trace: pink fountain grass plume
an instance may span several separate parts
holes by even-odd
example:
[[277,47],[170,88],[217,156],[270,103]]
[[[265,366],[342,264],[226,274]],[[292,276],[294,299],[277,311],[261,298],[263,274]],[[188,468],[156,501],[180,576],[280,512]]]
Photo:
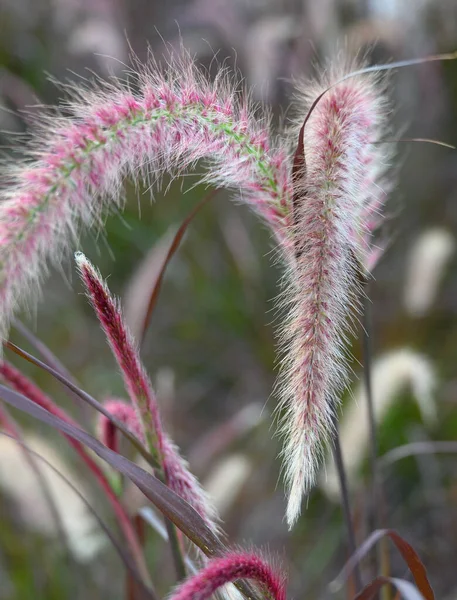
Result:
[[99,89],[88,90],[78,87],[70,90],[70,98],[64,105],[65,116],[57,114],[44,117],[23,159],[3,166],[1,173],[7,188],[1,193],[0,214],[0,338],[6,338],[10,319],[19,306],[30,303],[37,294],[50,262],[58,263],[78,237],[84,226],[101,225],[106,212],[123,206],[122,181],[130,174],[135,182],[140,179],[157,181],[165,171],[178,174],[205,158],[208,168],[202,182],[235,190],[241,200],[249,205],[271,225],[279,237],[284,236],[290,196],[289,162],[286,149],[271,141],[269,119],[255,114],[250,101],[237,92],[222,68],[214,83],[208,82],[188,57],[173,61],[165,72],[152,62],[138,74],[130,73],[135,79],[135,92],[119,83],[99,83]]
[[[67,440],[94,475],[112,506],[132,552],[146,581],[150,580],[142,556],[142,551],[129,517],[113,490],[107,478],[99,466],[88,453],[83,445],[69,436],[63,434]],[[4,379],[12,388],[52,414],[69,423],[75,424],[71,418],[60,408],[36,385],[7,361],[0,361],[0,378]]]
[[285,578],[282,573],[278,572],[267,562],[256,554],[250,552],[236,551],[219,558],[211,559],[203,569],[180,585],[171,596],[170,600],[205,600],[209,598],[220,588],[226,584],[241,579],[248,579],[256,581],[264,591],[266,596],[271,600],[286,600],[286,591]]
[[77,252],[75,257],[86,291],[104,331],[114,356],[121,370],[125,386],[133,406],[118,403],[111,403],[111,407],[117,414],[111,413],[125,423],[157,459],[163,470],[163,477],[168,486],[190,504],[205,520],[213,530],[217,530],[216,513],[197,480],[190,472],[187,464],[180,455],[178,449],[164,432],[154,391],[139,356],[134,340],[124,322],[120,306],[112,296],[106,284],[99,273],[81,252]]
[[[304,167],[296,178],[294,194],[294,252],[289,258],[289,289],[287,298],[291,309],[283,331],[285,350],[281,394],[286,413],[283,425],[286,441],[283,454],[288,495],[287,520],[291,527],[300,514],[302,497],[315,482],[316,470],[325,445],[331,437],[335,408],[347,380],[347,358],[345,354],[345,344],[351,321],[359,307],[358,264],[365,264],[365,257],[369,250],[365,242],[367,234],[367,214],[371,214],[374,187],[385,170],[386,148],[378,142],[384,133],[386,116],[383,88],[371,74],[348,79],[329,89],[315,106],[304,129]],[[316,97],[346,74],[347,70],[341,68],[332,70],[318,82],[307,84],[299,100],[300,115],[292,139],[296,145],[299,128]]]

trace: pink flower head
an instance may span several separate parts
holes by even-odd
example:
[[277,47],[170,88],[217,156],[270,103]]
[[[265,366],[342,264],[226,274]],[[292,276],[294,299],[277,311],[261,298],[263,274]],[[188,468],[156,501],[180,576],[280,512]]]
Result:
[[11,316],[22,305],[36,297],[49,262],[59,262],[78,237],[83,226],[101,226],[106,212],[123,206],[122,183],[126,176],[157,181],[164,172],[181,173],[204,158],[209,169],[201,181],[217,187],[227,187],[243,194],[239,196],[269,223],[280,238],[287,222],[286,205],[290,196],[287,151],[272,144],[268,119],[254,116],[254,109],[247,100],[242,99],[228,79],[220,76],[213,84],[206,79],[188,57],[174,60],[164,73],[154,62],[137,75],[136,93],[124,87],[121,82],[102,85],[98,89],[84,90],[79,87],[71,90],[72,98],[64,104],[67,117],[53,115],[44,119],[24,159],[2,166],[2,176],[7,188],[1,191],[0,214],[0,339],[6,337]]
[[[144,442],[144,436],[140,422],[133,406],[122,400],[111,398],[104,402],[104,408],[130,431],[140,441]],[[98,436],[101,442],[109,448],[116,452],[119,452],[118,441],[118,434],[116,426],[104,414],[99,414],[98,427]]]
[[[372,76],[358,76],[332,86],[346,74],[345,70],[333,69],[322,81],[306,85],[304,96],[299,99],[301,114],[297,122],[300,127],[313,101],[325,90],[330,87],[314,108],[304,128],[304,167],[296,178],[294,200],[293,250],[289,251],[289,300],[292,308],[284,328],[286,355],[283,368],[282,397],[286,410],[284,431],[287,438],[284,451],[286,481],[289,493],[287,519],[290,527],[299,516],[302,497],[315,481],[316,471],[325,443],[330,438],[335,409],[347,377],[345,346],[349,315],[358,309],[358,267],[364,264],[368,248],[364,241],[366,237],[366,215],[372,202],[372,192],[385,166],[385,147],[377,143],[385,130],[385,109],[382,91]],[[297,138],[298,127],[293,138],[295,145]]]
[[232,552],[223,557],[211,559],[203,569],[180,585],[171,597],[171,600],[205,600],[210,597],[221,587],[238,579],[251,579],[258,583],[266,593],[266,596],[272,600],[286,600],[285,578],[282,574],[277,572],[263,559],[256,554],[240,551],[242,552]]
[[[196,479],[190,472],[187,464],[180,455],[177,448],[164,432],[154,391],[140,359],[132,337],[124,322],[119,304],[114,300],[106,284],[99,273],[82,253],[76,253],[76,259],[87,294],[92,304],[122,373],[126,389],[130,395],[132,406],[120,401],[109,402],[107,408],[135,434],[156,457],[163,470],[164,479],[168,486],[190,504],[204,519],[213,530],[217,530],[216,513],[209,500]],[[102,421],[102,432],[107,442],[116,443],[111,428]]]

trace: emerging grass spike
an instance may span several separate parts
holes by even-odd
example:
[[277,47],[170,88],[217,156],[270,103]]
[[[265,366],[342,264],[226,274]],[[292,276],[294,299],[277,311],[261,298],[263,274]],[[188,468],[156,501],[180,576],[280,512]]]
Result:
[[205,600],[210,597],[220,588],[226,584],[241,579],[252,579],[262,586],[266,592],[265,596],[272,600],[286,600],[285,580],[283,574],[276,571],[262,558],[252,552],[234,551],[222,557],[213,559],[200,571],[180,585],[171,597],[171,600]]
[[[293,138],[295,142],[300,127],[298,152],[304,155],[295,156],[293,254],[289,259],[289,301],[292,307],[283,331],[285,351],[281,392],[286,415],[283,427],[287,439],[284,450],[285,472],[289,493],[287,520],[291,527],[299,516],[302,497],[314,483],[318,464],[325,444],[330,439],[335,407],[347,378],[345,346],[348,316],[358,307],[359,288],[357,274],[358,264],[366,264],[368,219],[379,206],[379,179],[385,168],[386,148],[377,143],[384,133],[385,108],[382,90],[374,77],[363,75],[331,86],[346,74],[346,68],[333,67],[320,81],[306,85],[298,99],[300,112]],[[330,88],[307,117],[306,128],[302,124],[306,114],[313,106],[314,99]]]
[[[105,407],[147,446],[148,450],[154,455],[163,470],[162,477],[169,487],[190,504],[213,530],[217,532],[216,516],[215,511],[195,477],[190,472],[187,464],[180,455],[177,448],[165,433],[162,426],[155,394],[141,361],[133,339],[125,325],[119,304],[114,299],[100,274],[80,251],[75,257],[88,296],[93,306],[115,358],[121,370],[125,387],[130,397],[132,406],[120,401],[112,401]],[[104,443],[112,441],[112,433],[102,423],[100,429],[105,435]]]
[[88,297],[95,311],[112,351],[121,371],[127,392],[138,415],[138,421],[141,427],[142,437],[146,442],[151,453],[159,464],[163,465],[163,430],[160,419],[158,408],[152,386],[140,360],[134,341],[125,325],[119,304],[112,296],[106,284],[100,274],[81,252],[76,252],[75,259]]

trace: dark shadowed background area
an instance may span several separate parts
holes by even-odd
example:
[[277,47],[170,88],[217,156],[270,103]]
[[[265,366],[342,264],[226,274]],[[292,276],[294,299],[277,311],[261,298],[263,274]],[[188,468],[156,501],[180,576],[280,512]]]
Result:
[[[338,497],[318,486],[312,493],[298,525],[290,534],[283,519],[285,505],[279,461],[280,441],[275,435],[275,321],[281,317],[275,308],[282,268],[274,264],[271,237],[246,207],[229,202],[223,189],[199,211],[169,266],[141,355],[154,382],[167,427],[220,509],[231,542],[259,546],[282,559],[290,575],[290,598],[332,598],[328,586],[349,556]],[[370,64],[415,58],[457,50],[457,3],[451,0],[170,0],[0,0],[0,130],[4,156],[32,127],[37,105],[55,105],[63,93],[51,80],[77,82],[82,78],[122,76],[132,53],[145,62],[149,49],[160,63],[166,44],[179,48],[181,43],[213,76],[220,64],[240,71],[256,102],[272,110],[277,126],[286,120],[293,79],[312,75],[318,62],[331,55],[337,44],[367,55]],[[379,454],[408,443],[457,440],[457,151],[427,143],[400,143],[391,174],[398,180],[387,206],[387,217],[379,238],[389,243],[370,283],[371,313],[371,358],[379,402]],[[0,599],[123,598],[123,572],[109,543],[100,541],[97,552],[76,568],[68,563],[57,540],[33,518],[41,495],[27,473],[15,471],[11,445],[0,439]],[[133,327],[175,231],[208,190],[196,185],[198,170],[172,182],[166,178],[150,202],[150,191],[126,181],[126,211],[109,217],[103,233],[82,238],[79,246],[109,280],[110,289],[122,298],[127,317]],[[384,525],[395,528],[411,542],[424,560],[438,597],[451,600],[457,595],[457,457],[450,452],[414,455],[382,466],[380,477],[385,499],[374,506]],[[69,259],[48,280],[38,310],[22,319],[53,350],[86,390],[100,400],[110,396],[124,396],[122,381]],[[427,63],[391,73],[393,136],[431,138],[457,145],[457,61]],[[351,494],[358,540],[366,538],[370,498],[366,448],[360,445],[366,425],[363,417],[350,423],[346,450],[360,466],[352,480]],[[75,472],[91,502],[114,527],[112,514],[87,473],[58,434],[16,414],[28,435],[41,435],[59,460]],[[168,549],[152,530],[147,530],[148,557],[153,579],[163,597],[174,583]],[[96,414],[74,405],[48,375],[12,359],[76,417],[96,430]],[[362,379],[360,334],[353,347],[353,393]],[[407,569],[396,549],[388,547],[391,574],[408,578]],[[134,512],[142,498],[126,489],[126,503]],[[364,578],[372,575],[373,559],[363,562]],[[12,339],[30,348],[16,332]],[[343,599],[345,590],[332,594]]]

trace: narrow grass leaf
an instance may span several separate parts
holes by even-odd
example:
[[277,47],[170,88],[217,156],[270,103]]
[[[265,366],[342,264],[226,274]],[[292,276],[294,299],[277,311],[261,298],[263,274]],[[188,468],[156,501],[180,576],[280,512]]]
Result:
[[435,596],[429,581],[425,567],[414,548],[401,536],[395,530],[389,529],[381,529],[373,532],[350,558],[338,576],[330,585],[331,591],[336,591],[340,589],[348,578],[354,568],[366,555],[373,546],[383,537],[389,537],[399,551],[411,572],[418,589],[426,600],[434,600]]
[[92,450],[101,458],[132,481],[157,508],[168,518],[192,541],[209,557],[219,555],[225,551],[225,546],[216,536],[204,522],[201,516],[186,502],[155,477],[124,457],[110,450],[93,437],[83,430],[55,416],[38,406],[22,395],[0,384],[0,397],[7,403],[64,433],[83,444]]
[[132,575],[142,591],[142,599],[156,600],[155,596],[152,591],[145,586],[130,556],[123,548],[110,529],[105,523],[98,513],[91,504],[84,496],[60,470],[55,467],[45,458],[38,453],[29,448],[25,442],[12,435],[1,431],[0,434],[13,439],[24,449],[31,458],[36,459],[43,463],[68,485],[84,504],[94,517],[99,526],[107,536],[126,568]]
[[379,576],[367,585],[360,593],[355,596],[354,600],[369,600],[377,594],[384,585],[389,584],[393,585],[397,590],[399,595],[406,600],[424,600],[424,598],[420,592],[408,581],[403,579]]
[[69,379],[53,368],[17,346],[11,342],[5,342],[4,345],[9,349],[29,362],[37,366],[51,375],[93,408],[110,420],[115,426],[129,441],[143,458],[155,469],[159,469],[159,466],[153,457],[145,448],[141,442],[117,419],[100,403],[89,394],[80,388]]
[[[226,547],[223,543],[206,524],[201,516],[186,502],[155,477],[124,457],[110,450],[93,437],[83,430],[49,413],[22,395],[0,384],[0,398],[8,404],[46,424],[64,433],[83,444],[95,452],[99,457],[132,481],[155,506],[171,521],[193,542],[199,547],[206,556],[211,557],[222,556],[226,551]],[[243,582],[237,582],[237,587],[245,596],[249,600],[259,600],[260,596],[250,584]]]
[[457,453],[457,441],[426,441],[422,442],[415,442],[399,446],[385,453],[380,459],[379,463],[382,467],[386,467],[396,462],[405,458],[422,454],[431,454],[448,453],[450,454]]
[[176,252],[189,226],[196,215],[208,202],[214,198],[218,190],[216,189],[209,192],[194,208],[183,221],[174,236],[152,289],[143,323],[140,342],[140,346],[144,340],[161,288],[165,272],[169,263]]

